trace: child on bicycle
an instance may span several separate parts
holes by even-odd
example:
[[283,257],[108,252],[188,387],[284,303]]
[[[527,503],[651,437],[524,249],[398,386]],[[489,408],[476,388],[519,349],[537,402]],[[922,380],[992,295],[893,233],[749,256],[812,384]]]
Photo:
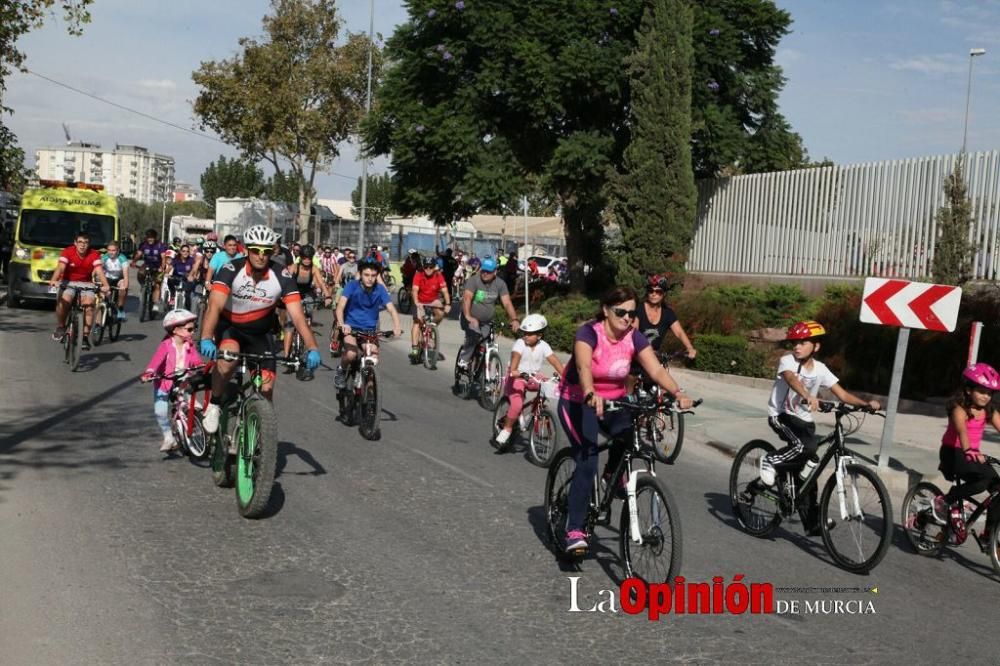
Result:
[[[761,458],[760,479],[765,486],[774,486],[778,472],[785,470],[799,471],[809,459],[815,462],[818,443],[812,413],[818,409],[818,393],[821,388],[829,389],[839,401],[856,406],[867,406],[874,410],[881,408],[878,400],[866,401],[848,392],[839,384],[839,380],[825,364],[815,358],[820,349],[820,339],[825,333],[824,327],[814,320],[795,322],[787,331],[786,341],[792,343],[792,351],[780,359],[768,406],[768,425],[787,446]],[[810,492],[809,511],[804,529],[811,536],[819,535],[817,495],[815,484]]]
[[[495,440],[500,446],[509,440],[514,426],[523,408],[526,390],[537,391],[541,389],[540,382],[546,380],[541,371],[546,360],[561,377],[564,366],[547,343],[542,340],[547,324],[546,318],[539,314],[529,314],[520,325],[522,337],[515,342],[512,348],[509,366],[509,375],[505,387],[505,396],[510,400],[503,427],[496,436]],[[522,373],[530,375],[530,379],[521,378]]]
[[[988,364],[978,363],[962,371],[963,385],[960,392],[948,402],[948,424],[939,449],[940,471],[947,477],[961,479],[964,484],[952,486],[946,495],[935,498],[933,509],[935,518],[943,525],[950,521],[956,534],[962,535],[966,528],[962,514],[962,501],[987,490],[992,492],[1000,486],[1000,478],[980,451],[980,445],[987,422],[1000,432],[1000,413],[991,402],[995,391],[1000,390],[1000,374]],[[1000,508],[991,504],[988,509],[984,537],[989,534],[991,528],[1000,518]]]
[[143,383],[154,381],[154,414],[163,436],[160,452],[170,452],[178,447],[172,433],[169,411],[169,396],[173,381],[168,379],[156,379],[156,375],[170,375],[202,363],[201,357],[193,340],[193,332],[195,328],[196,314],[184,309],[177,309],[167,313],[162,323],[167,332],[140,378]]

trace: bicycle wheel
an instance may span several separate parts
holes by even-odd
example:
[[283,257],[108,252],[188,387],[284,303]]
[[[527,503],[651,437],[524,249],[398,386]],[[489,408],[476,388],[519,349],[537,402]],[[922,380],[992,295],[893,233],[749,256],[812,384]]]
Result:
[[876,566],[887,553],[892,537],[894,525],[891,514],[891,501],[883,483],[873,471],[858,464],[847,464],[843,478],[844,497],[837,490],[836,475],[831,476],[824,488],[820,502],[821,531],[824,543],[834,561],[843,568],[854,573],[866,573]]
[[397,291],[397,301],[400,313],[409,314],[410,312],[412,298],[410,293],[404,285]]
[[70,365],[73,345],[72,343],[74,334],[72,317],[67,320],[67,326],[64,332],[62,340],[62,344],[64,351],[64,363],[69,364]]
[[121,319],[119,317],[120,310],[116,306],[112,306],[109,310],[109,314],[108,315],[111,320],[106,326],[110,343],[111,342],[116,342],[120,335],[122,323]]
[[548,467],[559,448],[559,433],[560,427],[553,412],[547,408],[542,408],[532,422],[529,437],[528,448],[530,461],[540,467]]
[[82,327],[82,313],[74,309],[71,314],[71,326],[72,334],[70,337],[70,366],[72,371],[76,371],[78,368],[80,356],[82,349],[82,343],[84,335]]
[[620,551],[626,577],[636,577],[648,583],[671,582],[680,572],[682,557],[682,536],[679,512],[676,502],[664,484],[656,477],[644,474],[638,477],[636,485],[636,513],[639,542],[632,533],[630,501],[623,502],[620,523]]
[[208,436],[203,427],[200,414],[196,412],[193,417],[193,421],[191,427],[191,434],[185,437],[186,448],[188,452],[193,458],[201,460],[205,458],[209,451],[208,440]]
[[995,572],[1000,576],[1000,521],[990,529],[986,546],[991,562]]
[[103,340],[107,324],[108,312],[108,306],[102,302],[95,308],[94,315],[94,323],[92,327],[91,336],[94,346],[99,346]]
[[570,486],[576,466],[571,449],[567,448],[559,452],[553,460],[546,477],[545,494],[545,515],[550,545],[558,556],[562,556],[565,539],[566,523],[568,516],[568,499]]
[[429,370],[436,370],[437,364],[438,332],[436,326],[431,326],[428,331],[424,341],[423,358],[423,365]]
[[494,449],[501,453],[509,451],[512,446],[516,433],[516,425],[507,441],[501,444],[496,441],[496,437],[502,429],[506,418],[506,414],[510,406],[510,400],[506,397],[502,397],[498,403],[493,415],[492,437],[490,442]]
[[239,451],[236,462],[236,490],[239,512],[245,518],[259,517],[267,507],[274,479],[277,453],[277,423],[273,406],[267,399],[254,397],[247,401],[240,431]]
[[[226,416],[228,407],[224,407],[219,431],[215,435],[210,435],[211,455],[211,464],[213,483],[218,487],[231,488],[235,481],[235,457],[228,452],[228,441],[235,433],[236,418]],[[228,432],[228,437],[222,434]]]
[[459,364],[460,353],[456,353],[454,376],[453,393],[462,399],[467,399],[471,397],[472,387],[472,381],[471,370],[475,360],[469,363],[469,369],[462,369]]
[[904,499],[901,517],[901,523],[908,541],[917,553],[922,555],[931,556],[938,554],[943,547],[947,540],[947,526],[939,524],[933,517],[933,503],[935,498],[943,494],[937,486],[928,482],[921,482],[909,490]]
[[499,354],[491,349],[487,354],[482,372],[481,389],[479,395],[480,406],[489,411],[494,411],[502,395],[503,387],[504,366]]
[[680,453],[683,441],[684,429],[684,423],[683,414],[668,409],[650,416],[645,423],[640,435],[652,449],[657,460],[665,464],[674,464]]
[[151,298],[151,288],[148,281],[150,279],[147,277],[142,289],[139,316],[140,322],[145,322],[150,318]]
[[763,487],[759,482],[759,474],[760,458],[776,449],[764,440],[752,440],[743,446],[737,454],[732,465],[729,484],[730,498],[734,515],[743,530],[756,537],[764,537],[771,533],[781,522],[777,496],[773,490]]
[[365,367],[361,369],[362,383],[362,389],[360,407],[359,431],[363,438],[372,441],[380,440],[381,435],[379,426],[381,409],[380,404],[380,394],[375,370],[371,367]]

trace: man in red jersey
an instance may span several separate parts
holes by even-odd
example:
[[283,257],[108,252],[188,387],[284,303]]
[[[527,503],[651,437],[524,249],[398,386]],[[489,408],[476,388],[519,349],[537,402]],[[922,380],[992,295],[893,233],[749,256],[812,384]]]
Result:
[[101,284],[101,292],[106,295],[110,293],[110,287],[102,267],[100,253],[90,248],[90,237],[84,232],[79,232],[73,245],[64,249],[59,258],[57,267],[49,283],[53,288],[65,281],[65,286],[57,300],[56,310],[57,326],[52,338],[60,342],[65,334],[66,320],[72,303],[79,290],[84,314],[84,322],[82,344],[84,350],[90,350],[89,335],[93,319],[93,307],[96,296],[91,292],[81,290],[86,287],[92,287],[94,283],[93,276],[96,274]]

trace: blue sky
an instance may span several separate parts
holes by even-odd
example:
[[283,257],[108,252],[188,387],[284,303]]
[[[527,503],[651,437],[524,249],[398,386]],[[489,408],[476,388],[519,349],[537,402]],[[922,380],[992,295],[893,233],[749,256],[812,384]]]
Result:
[[[955,152],[961,146],[970,47],[985,47],[988,54],[975,58],[969,124],[969,150],[1000,149],[1000,64],[1000,0],[945,0],[873,1],[777,0],[793,17],[792,33],[781,42],[777,57],[788,81],[779,101],[782,110],[814,158],[828,157],[843,164]],[[194,125],[190,102],[198,95],[189,75],[203,61],[233,56],[239,37],[261,34],[260,20],[270,7],[267,0],[174,0],[170,3],[147,0],[95,0],[92,22],[81,37],[69,37],[58,20],[21,41],[31,70],[187,128]],[[178,180],[197,184],[201,171],[220,154],[236,155],[229,146],[176,130],[97,102],[29,75],[12,76],[5,102],[17,112],[7,120],[30,157],[36,147],[63,143],[62,122],[68,123],[74,140],[85,140],[111,147],[116,143],[140,145],[176,157]],[[353,146],[346,143],[330,174],[321,174],[317,181],[320,198],[348,198],[361,169]],[[407,16],[401,0],[376,0],[375,30],[387,36]],[[339,4],[348,30],[368,30],[368,0],[347,0]],[[387,162],[380,160],[374,170],[384,170]]]

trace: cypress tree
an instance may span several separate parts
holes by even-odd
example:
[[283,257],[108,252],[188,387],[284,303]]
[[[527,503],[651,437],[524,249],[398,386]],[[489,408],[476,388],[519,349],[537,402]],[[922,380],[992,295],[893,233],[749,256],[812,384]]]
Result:
[[693,58],[692,33],[692,11],[687,0],[650,0],[646,6],[637,37],[637,46],[629,60],[629,78],[631,90],[630,125],[630,142],[624,153],[623,169],[614,182],[614,216],[621,228],[623,246],[619,261],[619,283],[639,287],[649,272],[681,273],[692,240],[697,201],[691,158],[691,69]]
[[969,239],[970,231],[973,222],[971,202],[968,198],[962,162],[965,158],[964,152],[945,182],[946,203],[938,210],[936,228],[937,234],[932,265],[933,278],[936,283],[960,286],[971,280],[971,260],[976,248]]

